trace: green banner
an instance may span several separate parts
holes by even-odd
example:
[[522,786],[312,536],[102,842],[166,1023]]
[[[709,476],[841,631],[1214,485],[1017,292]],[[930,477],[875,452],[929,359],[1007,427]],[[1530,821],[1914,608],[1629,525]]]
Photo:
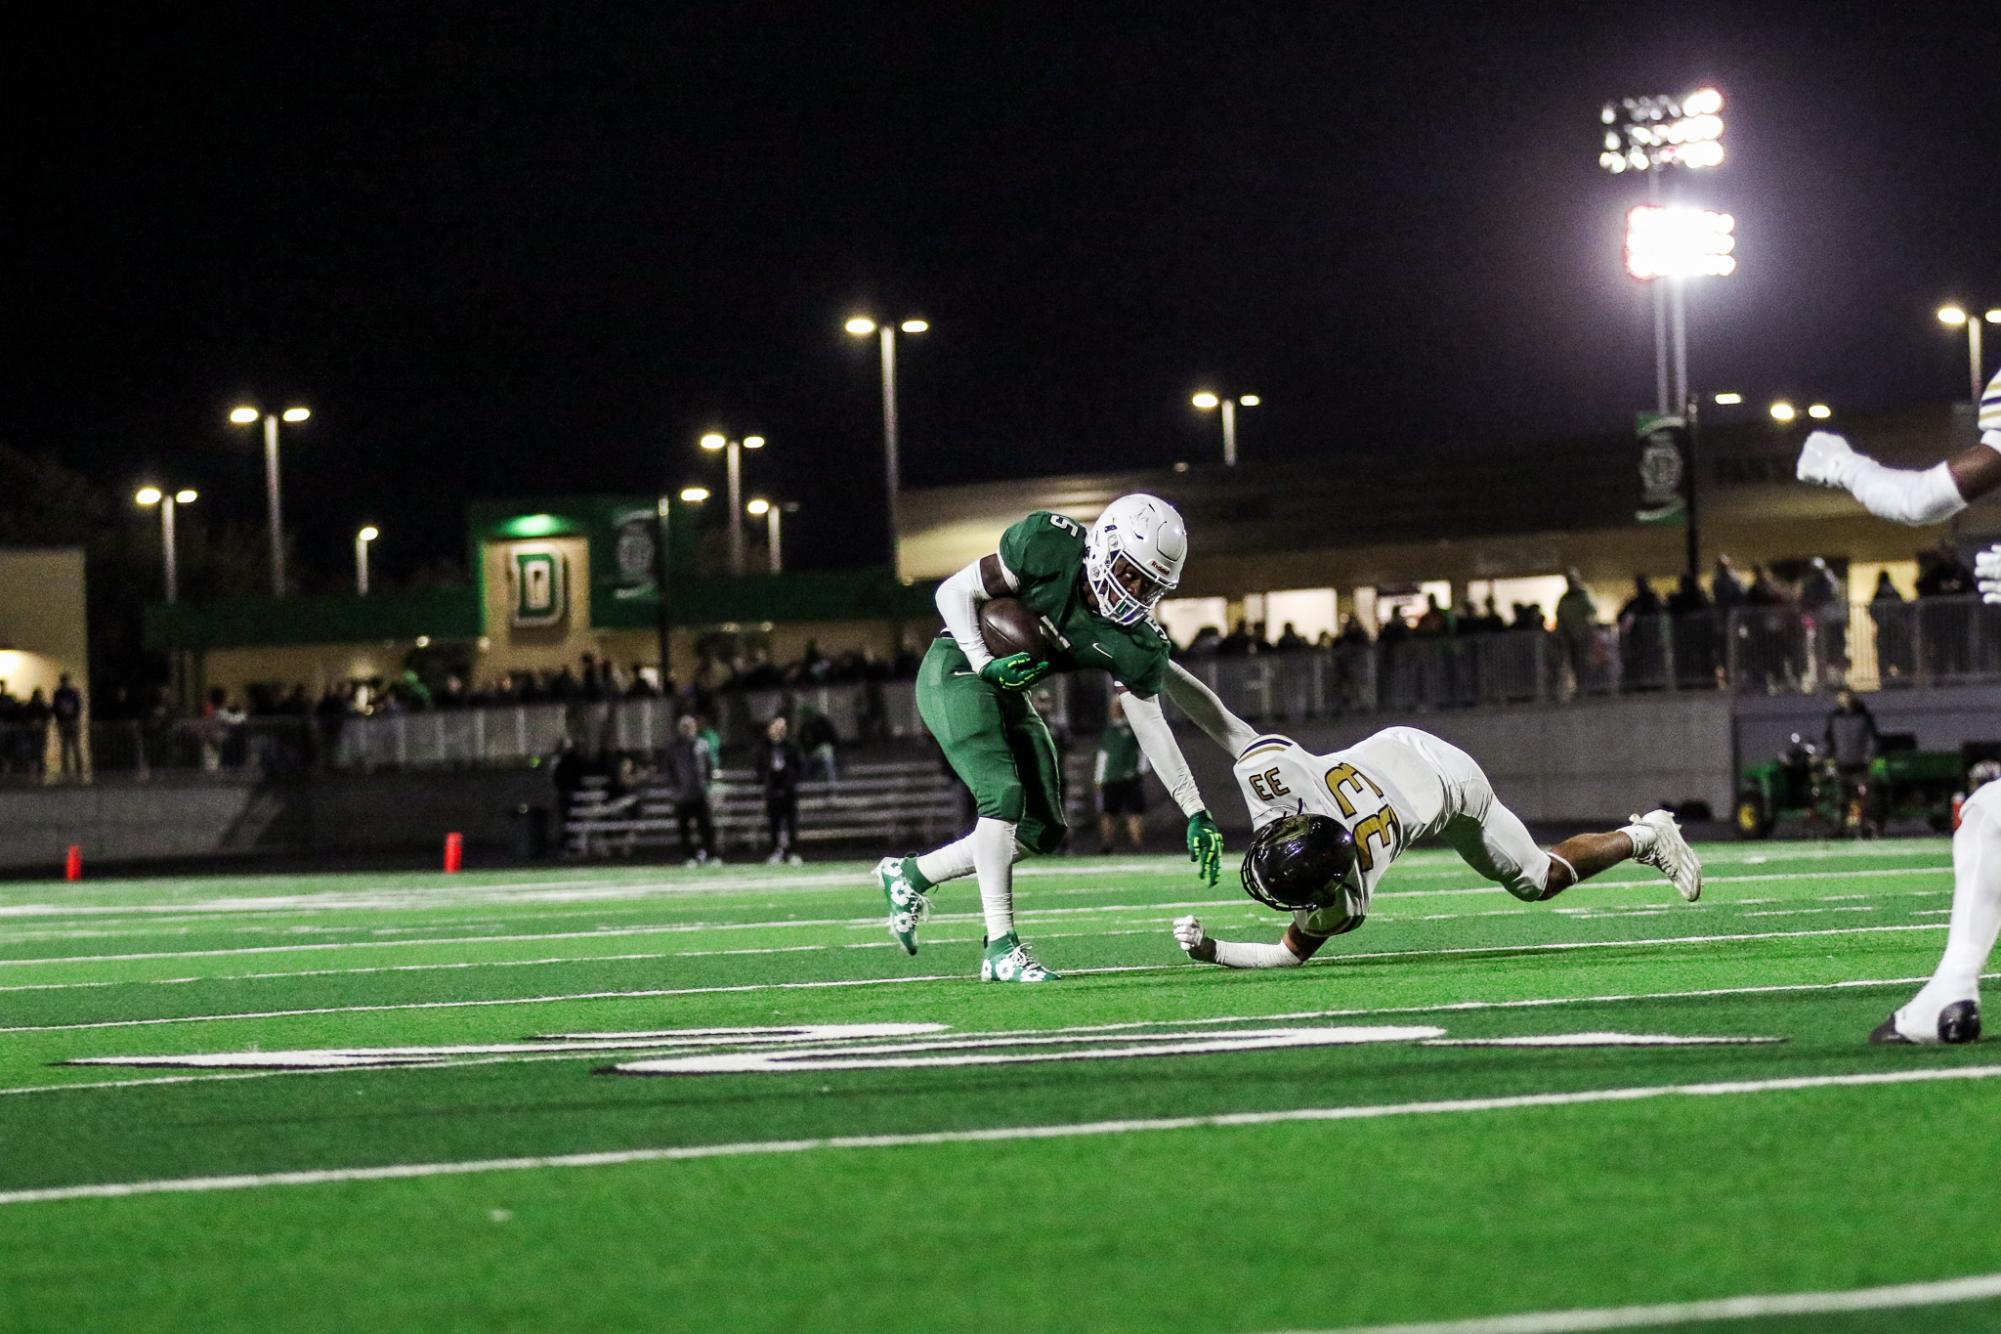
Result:
[[1688,455],[1688,432],[1686,420],[1682,416],[1643,412],[1637,415],[1637,434],[1640,445],[1638,465],[1639,490],[1636,518],[1641,523],[1684,523],[1687,517]]

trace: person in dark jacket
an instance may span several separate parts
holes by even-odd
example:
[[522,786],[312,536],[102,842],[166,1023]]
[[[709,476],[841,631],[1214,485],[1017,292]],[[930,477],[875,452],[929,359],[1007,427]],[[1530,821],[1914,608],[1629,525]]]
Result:
[[771,846],[766,862],[798,864],[803,860],[796,850],[798,839],[798,788],[804,765],[804,755],[799,745],[788,738],[789,724],[782,714],[769,720],[759,752],[756,769],[765,794],[768,835]]
[[1861,833],[1867,820],[1870,766],[1879,749],[1879,734],[1873,715],[1853,690],[1842,689],[1826,721],[1825,731],[1826,753],[1833,759],[1842,789],[1843,826],[1846,832]]
[[[688,866],[718,863],[709,790],[715,775],[715,754],[706,738],[702,737],[696,717],[684,713],[677,722],[677,733],[664,752],[663,776],[674,794],[674,804],[682,851]],[[699,832],[699,848],[690,835]]]

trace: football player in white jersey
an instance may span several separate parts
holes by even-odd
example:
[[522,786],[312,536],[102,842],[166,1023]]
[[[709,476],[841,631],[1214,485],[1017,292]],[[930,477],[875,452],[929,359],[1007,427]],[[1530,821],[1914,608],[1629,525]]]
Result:
[[[1968,1043],[1980,1037],[1979,978],[2001,932],[2001,781],[1979,787],[1961,808],[1961,823],[1953,838],[1955,888],[1947,944],[1935,973],[1915,998],[1889,1016],[1869,1035],[1872,1043]],[[1928,469],[1892,469],[1856,452],[1840,435],[1818,430],[1807,437],[1796,465],[1799,480],[1847,490],[1873,515],[1914,526],[1943,522],[1962,511],[1970,501],[2001,488],[2001,372],[1985,385],[1978,409],[1979,443]],[[2001,604],[2001,545],[1980,553],[1975,566],[1984,600]]]
[[1669,812],[1656,810],[1615,831],[1574,835],[1546,851],[1537,845],[1520,819],[1497,799],[1485,774],[1470,755],[1440,738],[1414,728],[1393,726],[1335,753],[1316,756],[1284,736],[1259,736],[1241,749],[1234,768],[1258,831],[1241,869],[1244,888],[1253,898],[1293,916],[1280,944],[1229,942],[1209,937],[1196,916],[1175,921],[1175,938],[1190,958],[1234,968],[1294,967],[1313,955],[1330,938],[1361,926],[1377,886],[1395,859],[1421,838],[1437,835],[1481,875],[1524,901],[1546,901],[1581,880],[1631,858],[1665,873],[1683,899],[1694,902],[1701,893],[1701,866]]

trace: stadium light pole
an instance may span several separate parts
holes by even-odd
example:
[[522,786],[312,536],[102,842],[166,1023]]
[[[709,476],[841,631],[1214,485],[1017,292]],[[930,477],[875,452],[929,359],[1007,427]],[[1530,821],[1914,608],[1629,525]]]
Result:
[[262,423],[265,459],[272,593],[274,597],[284,597],[286,577],[282,530],[279,459],[279,427],[281,420],[287,424],[298,424],[310,419],[310,410],[303,406],[287,407],[279,413],[266,412],[254,406],[242,405],[230,411],[229,422],[240,427]]
[[896,334],[918,335],[929,331],[929,322],[923,318],[909,317],[893,325],[866,315],[855,315],[845,321],[844,330],[857,339],[876,335],[879,341],[883,411],[889,555],[892,572],[900,577],[899,522],[899,440],[896,383]]
[[1685,411],[1689,403],[1685,306],[1685,282],[1696,277],[1725,277],[1735,272],[1738,263],[1735,254],[1735,220],[1730,214],[1706,209],[1644,204],[1628,210],[1624,257],[1626,272],[1636,280],[1656,286],[1667,280],[1672,317],[1675,376],[1673,403]]
[[365,525],[357,531],[354,544],[357,596],[367,597],[370,590],[370,574],[369,561],[370,545],[380,537],[379,529],[373,525]]
[[1966,326],[1968,341],[1970,391],[1972,402],[1978,407],[1982,397],[1984,364],[1982,345],[1982,322],[2001,325],[2001,308],[1988,308],[1980,319],[1974,318],[1968,310],[1955,303],[1940,307],[1936,313],[1940,322],[1950,327],[1962,325]]
[[1261,405],[1261,397],[1256,394],[1240,394],[1233,397],[1224,397],[1205,389],[1192,395],[1190,402],[1199,411],[1220,411],[1224,443],[1224,460],[1227,467],[1235,467],[1237,462],[1236,411],[1238,406],[1253,408]]
[[147,485],[135,492],[135,502],[143,508],[159,507],[161,515],[165,600],[170,605],[178,601],[177,562],[176,513],[178,506],[194,503],[199,495],[194,489],[181,488],[169,493],[159,486]]
[[700,437],[700,447],[705,451],[726,453],[727,489],[730,515],[729,542],[730,571],[733,576],[743,575],[745,554],[741,517],[743,509],[741,494],[741,453],[745,450],[756,450],[765,447],[766,441],[762,435],[748,435],[738,439],[731,439],[720,433],[712,432]]
[[760,496],[748,501],[746,511],[752,518],[763,517],[766,521],[769,570],[772,574],[782,573],[783,567],[782,550],[782,514],[798,512],[799,506],[796,502],[779,503]]
[[[1660,175],[1669,167],[1696,169],[1716,167],[1724,161],[1721,93],[1711,86],[1680,96],[1630,97],[1604,104],[1600,114],[1604,137],[1598,165],[1616,176],[1633,170],[1646,177],[1648,204],[1658,205],[1661,195]],[[1686,322],[1684,280],[1676,276],[1665,288],[1652,283],[1657,409],[1663,415],[1686,408],[1688,402],[1686,376]],[[1668,374],[1669,316],[1672,312],[1672,340],[1679,372],[1677,394],[1671,399]]]

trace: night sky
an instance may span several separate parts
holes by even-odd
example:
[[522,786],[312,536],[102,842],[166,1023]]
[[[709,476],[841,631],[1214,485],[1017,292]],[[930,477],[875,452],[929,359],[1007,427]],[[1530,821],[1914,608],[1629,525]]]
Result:
[[1963,395],[1965,349],[1931,315],[1943,298],[2001,303],[2001,5],[1545,6],[1533,20],[1425,4],[809,5],[691,3],[649,6],[363,5],[174,10],[170,26],[99,17],[11,50],[13,341],[0,441],[64,461],[122,489],[149,476],[204,488],[198,521],[262,522],[258,455],[223,416],[238,398],[311,404],[316,416],[286,444],[286,500],[304,565],[337,586],[356,524],[381,523],[380,566],[393,578],[462,548],[466,499],[720,481],[694,440],[712,425],[769,435],[748,489],[804,501],[787,546],[809,564],[861,564],[879,556],[880,424],[873,348],[839,329],[852,309],[927,316],[934,332],[902,344],[907,486],[1218,455],[1216,420],[1186,406],[1203,385],[1266,396],[1241,422],[1245,458],[1312,453],[1390,469],[1396,451],[1617,431],[1653,396],[1649,304],[1619,269],[1620,217],[1643,187],[1597,170],[1599,104],[1618,95],[1722,88],[1729,162],[1683,181],[1684,198],[1738,215],[1740,273],[1698,287],[1690,308],[1694,382],[1864,408]]

